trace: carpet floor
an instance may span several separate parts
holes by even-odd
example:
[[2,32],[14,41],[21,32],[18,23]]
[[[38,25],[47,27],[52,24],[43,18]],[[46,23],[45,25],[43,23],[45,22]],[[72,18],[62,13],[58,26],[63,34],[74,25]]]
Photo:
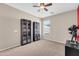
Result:
[[54,42],[53,42],[46,40],[38,40],[40,41],[33,42],[29,44],[15,48],[3,51],[4,52],[0,52],[0,56],[64,56],[65,52],[64,49],[65,51],[64,46],[65,45],[60,43]]

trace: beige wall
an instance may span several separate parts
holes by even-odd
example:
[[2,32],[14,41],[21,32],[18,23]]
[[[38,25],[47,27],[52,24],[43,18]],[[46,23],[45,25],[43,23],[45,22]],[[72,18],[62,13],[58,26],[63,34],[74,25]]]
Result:
[[[40,22],[41,23],[39,18],[38,18],[34,16],[19,10],[11,7],[4,4],[0,4],[0,51],[8,48],[14,47],[20,45],[20,19],[22,18],[30,20],[33,22],[34,21]],[[17,32],[16,33],[16,31],[17,31]]]
[[67,12],[60,14],[52,16],[45,18],[43,19],[46,20],[50,20],[51,25],[50,26],[50,33],[42,36],[44,37],[42,38],[49,40],[58,42],[63,43],[67,42],[65,41],[71,39],[71,36],[68,32],[68,28],[74,24],[77,24],[77,19],[76,10],[68,12]]
[[[8,48],[13,47],[20,45],[20,19],[22,18],[30,20],[33,22],[34,21],[40,22],[41,24],[42,20],[41,22],[40,19],[34,16],[19,10],[11,7],[4,4],[0,4],[0,50],[3,50]],[[43,19],[44,20],[50,20],[51,24],[50,31],[50,33],[45,35],[42,34],[44,39],[45,39],[58,42],[63,43],[65,43],[65,41],[71,38],[69,34],[68,33],[68,27],[69,27],[73,24],[77,24],[77,20],[76,11],[77,10],[72,11],[60,14],[53,16],[48,17]],[[41,27],[43,28],[42,24]],[[41,31],[42,33],[44,32],[42,31]],[[15,32],[16,31],[18,32]]]

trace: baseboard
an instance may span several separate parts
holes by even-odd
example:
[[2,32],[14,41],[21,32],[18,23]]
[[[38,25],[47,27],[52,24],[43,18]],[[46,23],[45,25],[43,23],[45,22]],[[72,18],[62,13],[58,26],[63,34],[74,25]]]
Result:
[[44,39],[45,40],[52,42],[61,43],[59,44],[64,44],[65,46],[65,43],[63,43],[55,41]]
[[0,52],[8,50],[21,46],[22,45],[19,44],[12,46],[2,49],[0,49]]

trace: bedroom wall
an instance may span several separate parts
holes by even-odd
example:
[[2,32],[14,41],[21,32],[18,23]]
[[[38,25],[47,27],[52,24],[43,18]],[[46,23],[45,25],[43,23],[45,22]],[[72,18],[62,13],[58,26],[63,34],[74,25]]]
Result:
[[[0,51],[10,48],[17,46],[21,45],[20,44],[20,19],[27,19],[32,21],[33,23],[33,21],[40,22],[41,25],[41,23],[40,19],[34,16],[19,10],[4,4],[0,3]],[[33,25],[32,24],[32,26],[33,26]],[[40,31],[40,33],[41,33],[41,32]]]
[[76,10],[72,10],[74,11],[71,11],[60,14],[48,17],[43,19],[43,21],[48,20],[50,21],[50,33],[49,34],[45,34],[43,35],[43,39],[54,41],[58,42],[63,43],[65,44],[66,40],[67,40],[71,39],[71,35],[67,32],[69,32],[68,29],[68,28],[74,24],[78,25],[77,24],[77,15]]

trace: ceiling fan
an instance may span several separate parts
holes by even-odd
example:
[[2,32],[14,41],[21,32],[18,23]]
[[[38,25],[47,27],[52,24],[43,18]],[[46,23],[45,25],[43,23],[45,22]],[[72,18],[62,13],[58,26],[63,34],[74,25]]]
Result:
[[41,11],[39,10],[42,9],[46,11],[48,11],[48,9],[46,7],[52,6],[52,3],[44,4],[46,3],[41,3],[38,5],[33,5],[33,7],[37,7],[41,8],[37,11]]

